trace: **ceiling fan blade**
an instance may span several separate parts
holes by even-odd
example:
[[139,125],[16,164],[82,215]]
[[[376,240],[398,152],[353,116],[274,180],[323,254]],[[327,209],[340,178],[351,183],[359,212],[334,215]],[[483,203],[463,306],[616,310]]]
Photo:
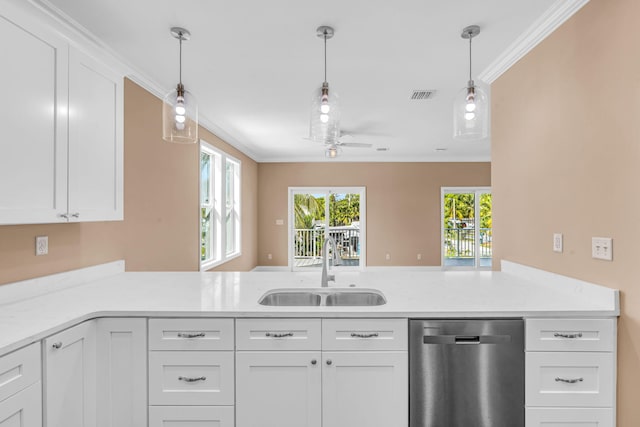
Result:
[[372,144],[366,143],[342,143],[342,142],[337,145],[345,147],[366,148],[369,148],[373,146]]
[[341,135],[338,139],[340,143],[344,144],[345,143],[350,143],[354,142],[355,138],[352,135],[348,134],[341,134]]

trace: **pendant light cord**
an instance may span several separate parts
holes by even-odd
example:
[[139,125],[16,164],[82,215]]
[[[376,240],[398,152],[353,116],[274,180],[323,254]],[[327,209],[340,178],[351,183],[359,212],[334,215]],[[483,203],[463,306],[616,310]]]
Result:
[[327,31],[325,28],[324,33],[324,81],[326,84],[327,80]]
[[472,78],[472,39],[473,37],[471,33],[469,33],[469,79],[471,82]]
[[181,32],[179,35],[179,82],[181,86],[182,84],[182,47],[183,35]]

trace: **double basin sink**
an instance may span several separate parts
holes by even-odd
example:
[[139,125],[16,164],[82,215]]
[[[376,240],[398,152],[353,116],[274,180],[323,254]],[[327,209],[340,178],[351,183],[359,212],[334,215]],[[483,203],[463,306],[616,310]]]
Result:
[[293,288],[289,289],[275,289],[267,292],[258,300],[259,304],[269,306],[379,306],[386,304],[386,299],[380,291],[374,289],[326,288],[312,288],[306,289]]

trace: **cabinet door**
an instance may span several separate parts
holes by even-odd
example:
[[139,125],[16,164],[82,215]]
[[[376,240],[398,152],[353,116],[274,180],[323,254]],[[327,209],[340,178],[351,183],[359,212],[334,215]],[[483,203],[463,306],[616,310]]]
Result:
[[97,427],[130,427],[147,426],[147,368],[146,319],[133,319],[103,318],[97,320],[97,384]]
[[236,352],[236,427],[320,427],[322,423],[321,418],[321,377],[320,352]]
[[122,76],[75,49],[70,49],[69,62],[69,221],[83,221],[123,220],[123,83]]
[[96,344],[95,321],[87,321],[44,340],[45,346],[45,393],[46,427],[96,427]]
[[65,41],[47,32],[39,21],[18,11],[9,11],[10,5],[4,2],[0,18],[0,50],[3,60],[0,69],[0,81],[4,82],[2,91],[4,102],[0,102],[0,114],[2,125],[2,141],[0,145],[0,224],[16,224],[66,222],[60,215],[67,213],[67,83],[68,49]]
[[406,427],[408,423],[408,365],[406,352],[324,352],[323,357],[323,412],[323,427],[351,427],[356,426],[379,427]]
[[39,381],[27,388],[1,402],[0,403],[0,427],[42,427],[42,406],[41,402],[42,396],[42,391],[41,382]]

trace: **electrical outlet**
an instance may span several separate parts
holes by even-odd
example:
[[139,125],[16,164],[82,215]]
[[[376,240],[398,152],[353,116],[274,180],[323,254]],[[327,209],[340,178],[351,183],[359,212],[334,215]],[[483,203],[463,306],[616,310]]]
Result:
[[605,260],[612,261],[612,238],[598,237],[592,237],[592,258]]
[[390,260],[390,254],[387,253],[385,257],[386,260]]
[[563,251],[563,235],[560,233],[554,233],[553,238],[553,251],[555,252],[562,253]]
[[268,260],[272,260],[273,257],[271,253],[270,252],[267,256]]
[[417,260],[421,260],[422,259],[422,255],[423,254],[419,253],[417,255]]
[[275,225],[280,225],[278,226],[284,225],[284,220],[282,219],[276,219],[275,221]]
[[35,252],[36,256],[45,255],[49,254],[48,253],[48,236],[36,236],[35,246],[36,248]]

